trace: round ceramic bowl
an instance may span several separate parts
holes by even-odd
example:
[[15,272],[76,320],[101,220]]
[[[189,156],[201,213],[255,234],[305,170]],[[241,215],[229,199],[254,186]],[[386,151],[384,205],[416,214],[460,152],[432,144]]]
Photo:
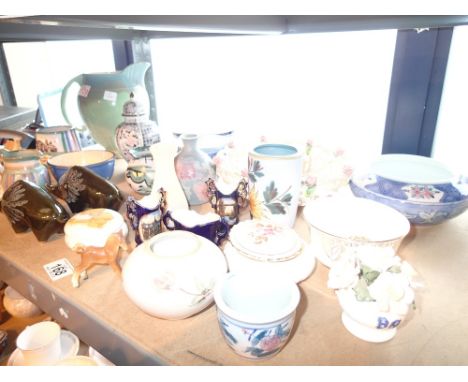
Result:
[[300,300],[300,292],[294,281],[277,276],[273,277],[251,272],[243,272],[241,273],[228,273],[218,281],[215,288],[214,297],[216,304],[219,327],[227,343],[238,355],[255,360],[265,359],[276,355],[286,344],[293,328],[296,310]]
[[404,154],[387,154],[380,157],[370,165],[369,169],[362,171],[357,171],[349,183],[351,190],[356,196],[376,201],[389,206],[399,211],[407,217],[411,223],[421,225],[437,224],[461,214],[468,208],[468,184],[457,183],[453,174],[445,165],[431,158],[421,156]]
[[32,302],[27,299],[14,289],[10,285],[5,289],[3,303],[6,311],[13,317],[22,318],[27,318],[37,316],[43,313],[42,312],[41,309]]
[[76,165],[88,168],[100,176],[106,179],[110,179],[114,173],[115,156],[113,152],[101,150],[85,150],[83,151],[79,151],[60,154],[50,158],[48,163],[56,179],[59,180],[62,175],[70,168]]
[[227,264],[222,252],[214,243],[207,239],[190,232],[181,230],[175,230],[161,233],[144,242],[135,248],[126,260],[122,270],[123,287],[127,295],[140,309],[149,314],[160,318],[174,320],[187,318],[201,311],[213,302],[213,290],[216,280],[227,271]]
[[396,335],[397,329],[406,317],[414,297],[414,293],[412,289],[407,286],[404,297],[406,304],[402,310],[397,313],[389,311],[382,311],[379,307],[377,302],[369,301],[357,301],[354,290],[351,288],[337,290],[336,294],[342,310],[342,322],[345,327],[350,333],[359,338],[366,341],[379,343],[388,341]]
[[410,223],[404,215],[392,208],[374,201],[355,197],[334,196],[327,198],[322,198],[309,202],[302,212],[309,226],[311,244],[315,250],[316,256],[321,263],[328,267],[351,247],[361,246],[365,247],[388,248],[396,252],[403,239],[408,233],[410,229]]

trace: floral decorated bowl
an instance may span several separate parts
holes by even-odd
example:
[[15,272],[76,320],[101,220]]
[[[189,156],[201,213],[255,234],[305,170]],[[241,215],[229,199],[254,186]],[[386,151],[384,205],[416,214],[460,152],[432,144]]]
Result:
[[373,200],[387,205],[403,213],[411,223],[422,225],[437,224],[461,214],[468,208],[468,184],[456,183],[454,174],[443,164],[431,158],[421,156],[404,154],[385,154],[372,163],[368,169],[356,172],[349,183],[351,190],[356,196]]
[[217,279],[227,272],[227,264],[222,252],[216,245],[207,239],[191,232],[180,230],[175,230],[161,233],[145,241],[134,249],[125,262],[122,272],[123,287],[129,298],[142,310],[150,315],[165,319],[175,320],[187,318],[201,311],[213,302],[213,290]]
[[371,200],[348,196],[336,195],[332,197],[319,199],[309,202],[303,211],[303,215],[309,226],[311,244],[314,248],[316,256],[323,265],[330,267],[333,262],[337,260],[351,248],[357,247],[380,248],[386,248],[395,253],[404,237],[409,233],[410,224],[407,218],[396,210],[383,204]]
[[296,310],[300,300],[300,291],[294,282],[284,277],[272,277],[252,272],[240,272],[238,273],[228,273],[218,281],[215,288],[214,297],[217,307],[218,320],[220,329],[228,345],[239,355],[254,360],[259,360],[273,357],[286,345],[294,324]]
[[48,159],[48,163],[56,179],[59,180],[62,175],[70,168],[76,165],[82,166],[87,168],[94,172],[98,175],[106,179],[110,179],[114,173],[115,156],[113,152],[101,150],[86,150],[82,151],[70,152],[57,155]]

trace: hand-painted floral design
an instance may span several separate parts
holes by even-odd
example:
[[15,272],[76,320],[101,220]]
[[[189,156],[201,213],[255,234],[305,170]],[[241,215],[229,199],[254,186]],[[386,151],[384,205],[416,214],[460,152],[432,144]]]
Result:
[[255,226],[255,231],[249,233],[249,235],[253,240],[255,244],[260,244],[264,243],[268,241],[270,237],[277,235],[283,231],[283,227],[270,223],[266,224],[258,222]]
[[80,193],[86,189],[86,187],[83,183],[82,173],[77,170],[72,168],[65,174],[60,178],[59,183],[59,189],[64,190],[65,194],[64,198],[68,203],[72,203],[77,201]]
[[19,184],[14,185],[10,194],[8,200],[2,199],[1,204],[2,208],[9,217],[13,225],[18,222],[24,218],[24,212],[16,207],[20,207],[29,202],[25,199],[23,199],[25,195],[26,190]]
[[239,350],[254,358],[261,358],[273,355],[279,351],[288,338],[291,330],[291,325],[292,321],[286,321],[274,327],[262,329],[250,328],[241,328],[230,325],[227,321],[220,319],[220,326],[227,340],[234,346],[247,342],[248,346]]
[[410,185],[402,188],[402,190],[407,194],[409,199],[426,200],[432,201],[434,200],[438,200],[443,196],[443,192],[437,189],[431,185]]
[[250,181],[252,182],[256,182],[258,177],[259,178],[264,176],[264,175],[262,166],[259,160],[254,160],[249,157],[248,161],[249,165],[248,170],[248,176]]
[[269,185],[263,190],[263,200],[260,199],[254,185],[251,189],[249,196],[250,200],[250,210],[253,217],[259,219],[267,216],[271,214],[279,214],[283,215],[287,213],[287,207],[291,205],[292,198],[292,194],[289,192],[291,187],[287,187],[289,188],[280,195],[274,181],[271,181]]
[[157,287],[162,290],[173,291],[178,291],[186,294],[193,297],[191,303],[190,301],[189,306],[194,306],[209,298],[212,293],[214,285],[214,280],[209,280],[209,283],[203,283],[198,279],[194,279],[191,285],[195,289],[190,291],[178,285],[178,281],[176,276],[173,273],[167,272],[159,275],[154,278],[154,282]]

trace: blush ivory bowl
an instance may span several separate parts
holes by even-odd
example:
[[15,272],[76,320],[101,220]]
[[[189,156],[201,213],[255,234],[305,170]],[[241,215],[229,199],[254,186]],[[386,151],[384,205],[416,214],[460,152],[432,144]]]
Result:
[[374,201],[350,196],[334,196],[326,198],[322,198],[309,202],[303,211],[303,215],[309,226],[310,230],[311,245],[315,246],[317,259],[324,265],[330,267],[333,261],[337,260],[349,247],[368,246],[379,248],[391,248],[395,253],[403,239],[409,232],[410,224],[407,218],[395,209]]
[[274,356],[283,349],[289,338],[295,321],[296,310],[300,300],[300,292],[295,282],[283,276],[270,276],[256,272],[239,272],[237,273],[228,273],[218,280],[215,288],[214,297],[216,303],[218,321],[221,332],[228,345],[240,356],[255,360],[267,359]]
[[187,231],[176,230],[161,233],[137,246],[128,257],[123,266],[122,272],[123,288],[130,299],[142,310],[150,315],[165,319],[176,320],[186,318],[201,311],[213,302],[213,290],[217,278],[227,272],[227,263],[221,250],[210,240]]
[[49,158],[48,163],[56,179],[59,180],[62,175],[70,168],[76,165],[85,167],[102,177],[109,180],[112,176],[114,171],[115,157],[113,152],[101,150],[85,150],[83,151],[70,152],[56,155],[56,156]]
[[403,213],[412,224],[425,225],[437,224],[457,216],[464,212],[468,207],[468,184],[459,182],[447,166],[431,158],[421,156],[405,154],[385,154],[370,164],[369,168],[358,171],[354,174],[349,184],[352,192],[356,196],[376,201],[389,206]]

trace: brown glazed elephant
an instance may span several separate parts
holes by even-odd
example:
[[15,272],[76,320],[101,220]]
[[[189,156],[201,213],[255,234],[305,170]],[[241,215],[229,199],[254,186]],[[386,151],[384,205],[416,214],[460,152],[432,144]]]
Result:
[[1,203],[2,210],[8,218],[15,232],[20,233],[25,232],[31,229],[36,237],[39,241],[47,241],[54,233],[63,233],[63,229],[70,216],[66,210],[58,201],[55,197],[42,188],[31,182],[26,180],[18,180],[8,187],[4,194]]
[[120,191],[114,184],[86,168],[81,166],[73,166],[62,175],[57,185],[52,186],[48,186],[48,190],[60,198],[65,200],[73,213],[77,213],[89,208],[106,208],[118,211],[123,202],[123,197]]

